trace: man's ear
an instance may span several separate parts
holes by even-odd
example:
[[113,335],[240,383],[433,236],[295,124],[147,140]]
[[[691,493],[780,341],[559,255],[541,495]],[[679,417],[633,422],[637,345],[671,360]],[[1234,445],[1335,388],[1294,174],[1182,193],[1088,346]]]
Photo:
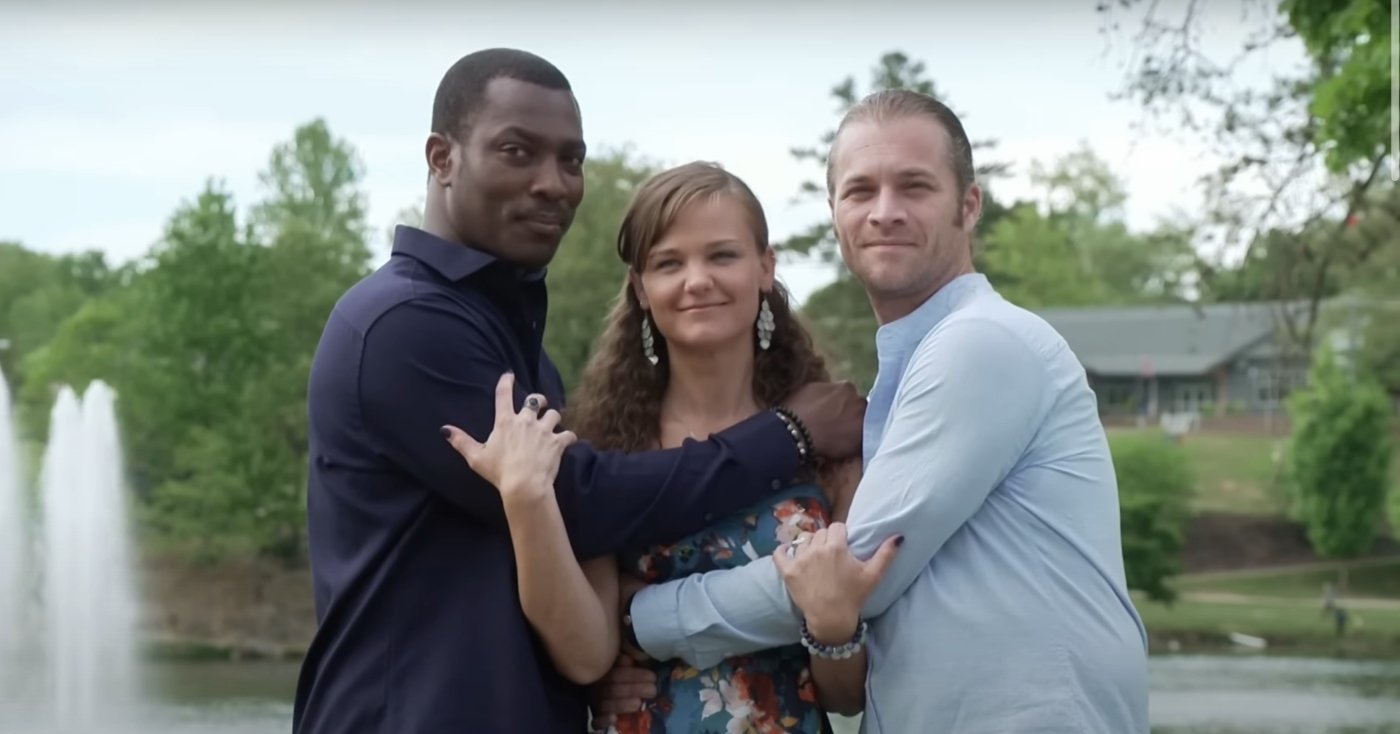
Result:
[[971,183],[961,203],[965,231],[972,233],[976,228],[982,215],[983,193],[979,184]]
[[440,186],[445,188],[450,187],[456,164],[453,141],[443,134],[434,132],[428,136],[425,146],[425,156],[429,171],[430,178]]

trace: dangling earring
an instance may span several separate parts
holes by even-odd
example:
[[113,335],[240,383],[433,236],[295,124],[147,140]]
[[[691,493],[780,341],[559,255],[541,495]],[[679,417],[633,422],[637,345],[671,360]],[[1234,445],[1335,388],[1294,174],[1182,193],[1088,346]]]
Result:
[[760,348],[764,350],[770,349],[772,336],[775,328],[775,323],[773,314],[766,297],[761,297],[759,315],[756,324],[756,330]]
[[641,341],[644,354],[649,363],[654,366],[658,364],[659,359],[654,350],[654,340],[650,324],[649,316],[644,312],[642,319],[641,330]]

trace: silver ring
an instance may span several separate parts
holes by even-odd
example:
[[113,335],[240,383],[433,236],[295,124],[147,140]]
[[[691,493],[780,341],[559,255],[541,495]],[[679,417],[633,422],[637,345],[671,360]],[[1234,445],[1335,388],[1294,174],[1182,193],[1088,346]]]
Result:
[[805,542],[809,537],[805,535],[800,535],[788,544],[787,553],[788,557],[795,557],[796,553],[796,547]]

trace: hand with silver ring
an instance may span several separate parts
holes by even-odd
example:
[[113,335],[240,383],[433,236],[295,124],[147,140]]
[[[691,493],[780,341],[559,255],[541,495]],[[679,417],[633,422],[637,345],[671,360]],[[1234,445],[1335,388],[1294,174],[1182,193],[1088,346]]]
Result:
[[554,501],[553,486],[564,450],[577,439],[572,432],[557,430],[562,416],[555,410],[539,411],[547,403],[544,396],[532,393],[525,399],[525,406],[517,411],[513,406],[514,375],[507,373],[501,378],[496,391],[496,413],[491,432],[483,443],[455,426],[443,426],[443,435],[479,476],[496,487],[509,510],[511,506],[525,506],[542,501]]
[[845,523],[833,522],[829,527],[818,530],[809,537],[804,535],[791,543],[787,554],[773,554],[772,558],[793,602],[802,612],[812,635],[822,644],[837,645],[851,639],[860,622],[863,605],[878,584],[893,561],[902,536],[896,536],[885,541],[868,560],[857,558],[848,546]]

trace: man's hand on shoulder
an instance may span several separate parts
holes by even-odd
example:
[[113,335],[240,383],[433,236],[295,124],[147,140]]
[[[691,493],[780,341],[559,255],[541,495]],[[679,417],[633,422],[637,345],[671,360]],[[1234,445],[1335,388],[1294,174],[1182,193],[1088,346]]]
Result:
[[805,426],[813,444],[811,448],[815,454],[836,460],[860,456],[864,418],[867,402],[849,381],[838,382],[814,382],[800,387],[785,401],[785,405]]

